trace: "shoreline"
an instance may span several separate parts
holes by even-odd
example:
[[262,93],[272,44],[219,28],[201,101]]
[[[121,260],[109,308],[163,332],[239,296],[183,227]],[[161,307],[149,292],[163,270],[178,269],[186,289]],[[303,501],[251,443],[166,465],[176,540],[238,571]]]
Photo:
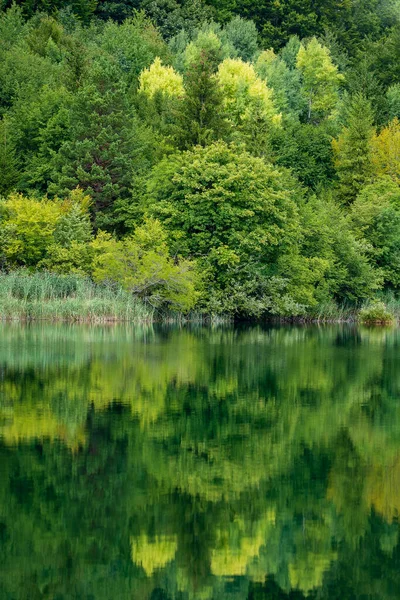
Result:
[[109,283],[95,283],[89,278],[78,274],[64,275],[48,272],[39,272],[15,271],[8,273],[0,273],[0,322],[57,322],[85,324],[127,323],[140,324],[167,323],[174,324],[194,323],[205,324],[290,324],[294,325],[319,324],[373,324],[382,326],[397,325],[400,320],[400,301],[393,295],[387,293],[358,305],[338,304],[332,299],[309,309],[309,314],[290,316],[265,314],[259,317],[227,314],[212,314],[191,310],[185,313],[169,308],[167,303],[158,307],[120,287]]

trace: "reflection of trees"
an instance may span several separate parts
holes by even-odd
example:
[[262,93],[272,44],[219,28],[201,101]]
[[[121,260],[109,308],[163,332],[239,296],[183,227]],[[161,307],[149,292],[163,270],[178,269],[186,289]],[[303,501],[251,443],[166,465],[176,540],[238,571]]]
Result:
[[[28,588],[30,598],[70,598],[72,593],[81,598],[201,598],[255,598],[288,597],[291,588],[299,589],[298,599],[317,592],[320,599],[331,598],[333,582],[339,581],[344,598],[355,598],[354,584],[367,591],[372,578],[377,598],[391,599],[400,559],[397,518],[400,507],[400,442],[398,332],[387,330],[325,328],[139,330],[42,326],[28,328],[6,327],[0,349],[0,398],[1,468],[5,484],[0,491],[0,555],[6,576],[0,586],[0,597],[24,598]],[[381,585],[370,565],[378,563],[385,570],[386,586]]]

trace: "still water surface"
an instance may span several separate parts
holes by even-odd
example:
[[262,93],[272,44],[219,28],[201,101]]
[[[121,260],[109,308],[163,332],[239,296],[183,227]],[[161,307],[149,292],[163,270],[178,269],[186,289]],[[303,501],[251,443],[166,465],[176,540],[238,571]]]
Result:
[[1,325],[0,330],[0,600],[285,600],[398,600],[400,596],[400,329],[338,327],[224,328],[159,328]]

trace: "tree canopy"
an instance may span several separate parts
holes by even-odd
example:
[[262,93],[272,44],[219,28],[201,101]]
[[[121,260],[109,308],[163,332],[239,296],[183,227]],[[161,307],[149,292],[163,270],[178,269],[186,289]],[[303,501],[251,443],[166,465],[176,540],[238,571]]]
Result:
[[[398,294],[396,247],[399,243],[394,206],[390,200],[400,182],[399,6],[397,0],[344,2],[296,2],[266,3],[158,0],[45,2],[32,0],[1,4],[0,16],[0,215],[0,253],[3,267],[85,273],[93,278],[99,269],[108,280],[122,282],[137,296],[139,287],[126,284],[139,265],[135,257],[120,270],[125,255],[137,255],[136,232],[158,222],[168,242],[160,254],[155,236],[148,256],[158,256],[161,271],[186,273],[178,304],[183,311],[191,309],[239,317],[290,316],[315,316],[324,304],[342,303],[356,307],[386,291]],[[62,207],[78,196],[89,197],[82,214],[76,207],[63,222],[63,236],[56,233]],[[110,241],[101,270],[93,249],[99,239]],[[150,258],[140,263],[149,282],[154,274]],[[189,302],[182,302],[190,279]]]

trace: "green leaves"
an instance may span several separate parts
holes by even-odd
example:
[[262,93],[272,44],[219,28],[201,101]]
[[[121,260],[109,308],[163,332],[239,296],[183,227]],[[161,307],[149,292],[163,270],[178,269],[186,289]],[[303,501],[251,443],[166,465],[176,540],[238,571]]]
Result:
[[338,68],[333,63],[330,56],[329,50],[318,42],[316,38],[312,38],[306,45],[301,45],[297,55],[296,64],[302,76],[302,90],[307,102],[307,117],[308,121],[317,120],[319,116],[326,117],[335,109],[338,101],[338,92],[340,83],[344,81],[344,76],[338,72]]
[[[36,268],[39,264],[50,269],[52,265],[52,256],[54,252],[63,255],[63,264],[67,261],[68,249],[74,246],[74,255],[80,249],[84,249],[91,236],[91,227],[88,216],[88,209],[89,199],[83,195],[81,191],[75,189],[66,201],[55,200],[51,201],[47,199],[39,200],[18,195],[11,195],[1,206],[1,214],[2,232],[0,245],[1,251],[10,267],[26,266]],[[75,263],[78,259],[70,261],[71,271]],[[69,272],[64,266],[63,272]]]
[[350,215],[355,235],[363,238],[369,242],[368,254],[376,267],[382,271],[386,285],[396,288],[400,287],[400,189],[397,183],[393,182],[390,177],[385,176],[379,179],[374,183],[364,187],[358,195],[351,208]]
[[346,108],[346,124],[337,140],[332,141],[335,158],[335,165],[339,179],[339,192],[342,202],[349,204],[353,201],[363,186],[371,181],[374,171],[372,160],[372,141],[374,137],[373,115],[370,103],[364,96],[358,94],[351,98]]
[[[284,287],[291,285],[293,290],[296,284],[296,278],[281,272],[280,259],[286,255],[286,266],[291,259],[297,261],[298,245],[301,234],[297,203],[301,197],[301,192],[287,172],[281,172],[241,149],[219,142],[203,148],[199,147],[187,152],[175,155],[155,167],[148,183],[148,190],[145,200],[145,209],[163,222],[168,234],[172,252],[198,259],[207,276],[208,283],[202,293],[202,302],[205,307],[212,306],[213,310],[234,312],[247,310],[251,312],[252,296],[261,296],[256,312],[275,310],[269,294],[265,291],[269,277],[282,276]],[[309,277],[303,303],[307,304],[312,296],[312,285]],[[240,289],[242,297],[240,306],[235,304],[235,291]],[[248,283],[253,280],[261,283],[248,287]],[[219,309],[215,302],[216,296],[220,299]]]
[[194,264],[187,260],[172,260],[169,256],[165,233],[157,220],[148,219],[142,226],[137,228],[131,236],[119,241],[106,234],[99,234],[92,244],[95,254],[93,265],[93,278],[99,282],[117,283],[125,289],[154,307],[186,312],[194,306],[197,296],[195,289],[196,278]]

